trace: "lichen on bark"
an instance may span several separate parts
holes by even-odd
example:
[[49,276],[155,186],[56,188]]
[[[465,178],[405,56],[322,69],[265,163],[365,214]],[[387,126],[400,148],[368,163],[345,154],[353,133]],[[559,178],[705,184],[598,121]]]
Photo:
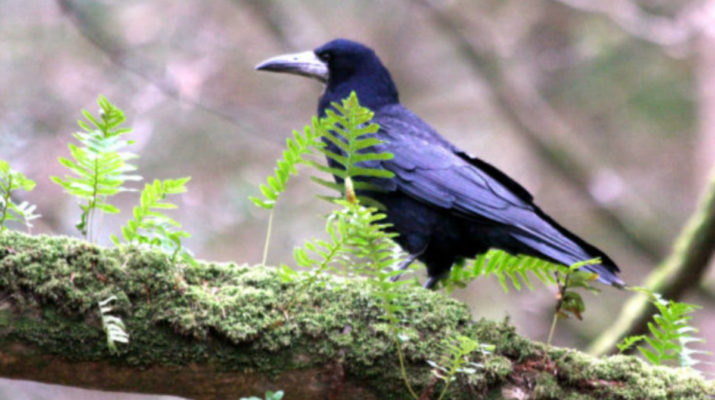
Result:
[[[298,291],[295,284],[283,282],[272,267],[201,262],[196,265],[171,264],[162,253],[134,248],[109,249],[62,236],[33,236],[8,232],[0,234],[0,376],[31,379],[105,389],[174,394],[195,398],[235,398],[279,387],[295,398],[352,398],[407,399],[407,394],[400,376],[396,353],[377,299],[371,296],[370,286],[362,280],[327,276],[323,282]],[[427,360],[440,360],[438,343],[448,336],[465,335],[496,346],[494,354],[477,356],[483,368],[475,374],[460,377],[451,385],[449,398],[630,399],[707,398],[715,392],[713,385],[690,370],[650,366],[631,356],[594,358],[574,350],[555,348],[547,351],[545,346],[522,337],[505,321],[472,321],[467,306],[442,294],[413,287],[399,288],[404,335],[410,339],[403,343],[409,379],[418,390],[431,387],[437,394],[442,385],[433,378]],[[119,344],[119,354],[110,353],[101,326],[97,302],[113,295],[118,297],[116,315],[123,319],[131,338],[127,345]]]

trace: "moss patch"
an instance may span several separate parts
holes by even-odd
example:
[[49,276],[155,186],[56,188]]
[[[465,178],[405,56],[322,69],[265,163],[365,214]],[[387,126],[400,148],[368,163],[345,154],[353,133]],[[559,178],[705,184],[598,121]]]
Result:
[[[171,265],[162,253],[135,249],[107,249],[66,237],[25,235],[8,231],[0,236],[0,293],[9,307],[0,308],[0,342],[26,342],[45,352],[80,361],[110,359],[99,317],[97,302],[115,294],[118,298],[116,315],[123,319],[131,336],[129,345],[120,345],[120,356],[110,356],[112,361],[139,367],[161,364],[180,365],[205,362],[225,371],[257,371],[270,377],[295,368],[309,368],[337,362],[344,368],[349,380],[369,386],[382,398],[407,398],[399,372],[394,344],[382,319],[378,300],[371,296],[369,285],[358,279],[328,278],[325,283],[298,292],[294,283],[282,283],[274,269],[231,264]],[[497,346],[494,354],[477,356],[484,368],[476,374],[458,379],[451,389],[453,399],[500,394],[509,399],[508,388],[523,382],[534,399],[565,398],[631,399],[706,398],[713,387],[689,371],[650,367],[632,357],[593,358],[577,352],[554,348],[548,361],[543,361],[544,346],[519,336],[507,322],[471,321],[467,306],[443,295],[418,288],[402,287],[399,299],[404,330],[409,340],[403,343],[410,379],[418,390],[433,382],[427,360],[439,360],[438,343],[444,338],[460,333]]]

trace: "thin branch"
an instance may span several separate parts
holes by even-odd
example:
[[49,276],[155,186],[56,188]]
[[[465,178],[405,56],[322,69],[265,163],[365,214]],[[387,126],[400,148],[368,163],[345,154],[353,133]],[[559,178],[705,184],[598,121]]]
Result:
[[[662,294],[665,299],[679,299],[690,289],[702,280],[715,251],[715,168],[713,168],[708,186],[695,211],[689,219],[680,234],[669,257],[647,277],[643,286],[649,290]],[[645,295],[639,295],[631,298],[624,306],[615,323],[598,337],[589,348],[590,353],[599,355],[607,353],[615,349],[616,345],[622,338],[646,332],[647,322],[653,314],[650,303]]]
[[[455,18],[429,0],[415,0],[424,7],[434,22],[455,44],[464,57],[474,74],[489,87],[496,105],[517,133],[528,142],[529,148],[533,149],[543,162],[559,174],[563,179],[580,193],[599,218],[636,251],[654,263],[662,253],[660,241],[654,237],[646,237],[643,232],[637,232],[632,228],[640,224],[632,222],[634,218],[608,206],[599,201],[590,191],[591,179],[591,172],[598,168],[585,162],[585,157],[572,156],[573,150],[556,138],[574,136],[574,130],[558,114],[531,83],[519,78],[501,63],[498,50],[490,47],[496,39],[492,34],[482,27],[478,35],[467,35],[459,29]],[[483,38],[478,44],[473,38]]]
[[[604,15],[610,19],[623,30],[635,37],[664,47],[687,46],[691,40],[697,33],[698,29],[690,22],[690,18],[684,18],[689,12],[683,13],[680,17],[672,18],[650,14],[641,9],[636,2],[626,0],[608,1],[574,0],[554,0],[557,2],[582,11]],[[685,9],[689,11],[699,7],[691,7]]]
[[197,99],[190,98],[181,95],[180,91],[174,83],[159,74],[150,71],[157,69],[150,63],[125,49],[112,38],[99,26],[78,6],[71,0],[56,0],[59,6],[80,35],[98,50],[106,55],[111,62],[120,68],[142,79],[157,89],[167,97],[216,117],[230,124],[240,128],[239,132],[246,135],[250,135],[251,140],[263,141],[274,146],[278,145],[278,139],[272,140],[264,133],[258,134],[258,129],[246,122],[244,118],[238,117],[236,111],[225,111],[210,106]]
[[272,35],[285,47],[293,50],[298,49],[313,48],[309,46],[315,46],[319,43],[312,43],[312,38],[324,38],[329,34],[321,28],[320,21],[313,18],[305,8],[304,3],[292,3],[288,5],[284,2],[278,1],[252,0],[234,0],[237,6],[244,7],[249,6],[257,17],[262,21]]

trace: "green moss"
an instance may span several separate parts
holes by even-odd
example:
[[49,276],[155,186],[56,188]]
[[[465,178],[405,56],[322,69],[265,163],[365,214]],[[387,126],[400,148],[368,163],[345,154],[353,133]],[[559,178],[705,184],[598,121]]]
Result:
[[557,360],[558,376],[565,384],[587,383],[594,396],[613,396],[624,399],[665,399],[674,398],[672,393],[678,393],[679,398],[699,398],[708,392],[712,393],[712,383],[706,383],[694,370],[682,368],[678,369],[645,365],[643,361],[635,357],[618,355],[604,358],[595,358],[578,352],[568,352]]
[[[295,285],[281,282],[274,269],[231,264],[170,265],[163,253],[135,249],[106,249],[67,237],[31,236],[9,232],[0,235],[0,290],[10,294],[10,307],[0,311],[0,342],[28,342],[42,351],[61,355],[74,360],[94,360],[109,357],[96,303],[114,294],[118,297],[116,313],[124,321],[131,336],[129,345],[120,345],[120,355],[111,357],[117,362],[130,365],[209,363],[220,370],[261,372],[270,375],[297,368],[307,368],[340,361],[351,380],[376,389],[380,398],[407,398],[397,365],[396,353],[377,300],[370,295],[370,286],[359,279],[326,278],[324,284],[297,291]],[[496,346],[494,354],[476,357],[484,367],[474,375],[462,376],[451,386],[449,398],[473,398],[473,394],[497,396],[504,384],[530,378],[533,398],[597,398],[612,399],[706,397],[707,384],[690,372],[649,366],[631,357],[594,358],[558,348],[550,352],[552,363],[542,363],[545,347],[519,336],[508,322],[472,321],[467,306],[441,294],[417,288],[401,287],[399,320],[405,321],[404,333],[408,340],[402,343],[410,378],[418,390],[432,380],[427,360],[439,360],[438,345],[443,338],[463,334]]]

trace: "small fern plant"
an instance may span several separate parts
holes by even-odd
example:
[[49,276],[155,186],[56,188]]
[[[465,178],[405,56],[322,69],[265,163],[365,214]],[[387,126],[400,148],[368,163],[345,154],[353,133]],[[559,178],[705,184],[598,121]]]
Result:
[[[689,324],[693,313],[702,307],[696,305],[664,299],[660,294],[652,292],[645,288],[630,288],[648,296],[651,303],[659,310],[653,317],[653,321],[647,323],[650,335],[637,335],[624,338],[622,342],[617,345],[619,350],[623,352],[635,346],[643,357],[653,364],[658,365],[663,365],[667,363],[675,363],[684,367],[693,367],[700,362],[692,356],[699,354],[706,355],[711,353],[690,348],[691,343],[704,343],[703,339],[692,336],[699,331]],[[637,345],[644,342],[646,345]]]
[[37,183],[26,177],[23,173],[13,170],[7,161],[0,160],[0,233],[6,229],[5,223],[9,221],[22,221],[29,230],[32,226],[31,221],[41,216],[35,213],[36,206],[24,201],[20,203],[15,202],[12,198],[12,192],[17,190],[32,191]]
[[[556,303],[553,317],[546,344],[550,346],[559,319],[565,319],[571,316],[575,316],[578,320],[582,320],[582,315],[585,311],[585,303],[580,294],[574,289],[585,289],[598,294],[599,290],[590,284],[598,278],[598,274],[581,270],[584,266],[600,264],[601,262],[600,257],[571,264],[569,267],[559,266],[559,270],[555,274],[558,291],[556,298]],[[544,353],[545,358],[549,353]]]
[[129,335],[126,331],[126,327],[121,318],[110,314],[113,310],[111,303],[117,300],[117,296],[113,295],[103,300],[98,302],[100,313],[100,317],[103,329],[106,335],[108,348],[112,354],[117,354],[118,351],[117,343],[127,344],[129,341]]
[[131,190],[123,186],[125,181],[140,180],[141,176],[129,174],[137,168],[127,162],[137,157],[134,153],[120,151],[134,142],[122,137],[132,130],[121,126],[125,120],[124,112],[101,95],[98,100],[100,111],[98,118],[85,110],[81,111],[87,121],[77,121],[82,131],[74,134],[80,145],[68,144],[72,159],[60,157],[58,161],[73,173],[62,178],[54,176],[50,179],[64,188],[66,192],[80,199],[81,217],[76,227],[87,240],[94,241],[96,236],[94,227],[97,213],[118,213],[119,209],[108,203],[107,198],[120,192]]
[[[387,323],[389,336],[394,342],[400,366],[401,375],[413,399],[418,397],[411,385],[407,376],[402,345],[405,338],[401,333],[401,320],[399,316],[403,309],[396,300],[403,295],[397,288],[411,282],[407,281],[393,281],[389,278],[401,273],[394,268],[402,259],[402,254],[396,243],[392,240],[396,234],[388,232],[389,224],[383,222],[385,216],[376,207],[363,207],[354,191],[351,176],[346,176],[344,180],[345,186],[345,198],[332,200],[334,204],[340,207],[331,213],[327,219],[326,229],[330,240],[313,239],[302,248],[297,248],[294,253],[296,262],[299,266],[307,270],[307,278],[299,282],[297,293],[286,309],[289,309],[292,304],[309,285],[320,284],[322,279],[328,271],[353,277],[364,276],[371,289],[370,295],[377,300],[383,313],[382,317]],[[281,274],[286,280],[296,280],[301,274],[284,265]]]
[[[335,183],[312,175],[312,180],[338,193],[333,196],[317,196],[331,202],[338,207],[327,218],[326,229],[328,240],[314,239],[294,251],[296,264],[308,270],[307,276],[297,287],[297,292],[286,309],[290,307],[308,285],[320,282],[326,271],[365,276],[372,289],[371,295],[378,299],[396,346],[402,376],[412,397],[418,398],[407,378],[401,339],[398,314],[401,310],[394,300],[400,295],[394,288],[408,282],[392,282],[389,278],[398,273],[393,267],[400,261],[400,250],[392,240],[395,234],[386,232],[389,226],[383,222],[385,215],[379,212],[377,208],[363,206],[360,201],[369,202],[368,198],[358,196],[357,190],[375,190],[374,186],[365,180],[390,178],[394,175],[389,171],[373,167],[375,161],[392,159],[392,154],[375,151],[381,142],[375,135],[380,126],[371,122],[374,114],[368,109],[361,106],[354,92],[340,103],[332,103],[332,109],[327,110],[325,118],[313,119],[311,126],[305,128],[303,136],[294,131],[293,138],[288,140],[288,147],[276,168],[276,174],[268,179],[261,189],[264,199],[251,199],[259,206],[272,209],[279,195],[285,188],[285,183],[298,164],[305,164],[320,172],[331,174],[337,178]],[[306,276],[284,265],[280,271],[284,280],[295,280]],[[314,158],[320,153],[330,161],[327,166]]]
[[[188,251],[182,245],[182,238],[189,238],[190,234],[180,229],[181,224],[163,213],[162,210],[173,209],[177,206],[165,200],[168,195],[187,192],[185,185],[191,178],[185,177],[178,179],[154,180],[154,182],[146,184],[140,196],[140,204],[133,209],[133,217],[121,230],[123,238],[127,243],[150,246],[159,249],[168,255],[172,263],[176,262],[178,258],[193,263],[193,258]],[[120,239],[115,235],[111,235],[112,242],[116,245],[120,245]]]
[[503,290],[508,293],[511,287],[520,290],[524,287],[534,290],[530,276],[536,277],[538,281],[547,286],[556,286],[558,291],[556,296],[555,311],[547,339],[547,346],[551,342],[558,320],[574,316],[581,321],[586,304],[580,294],[573,289],[585,289],[598,294],[598,289],[589,284],[597,278],[596,274],[580,270],[583,266],[601,263],[598,258],[579,262],[566,266],[529,256],[509,254],[501,250],[493,249],[476,257],[469,266],[465,266],[465,260],[461,261],[454,266],[443,283],[448,293],[459,287],[464,287],[472,280],[483,277],[496,277]]
[[[367,108],[360,106],[357,96],[353,91],[349,97],[339,103],[335,102],[331,104],[333,108],[326,111],[326,116],[322,118],[314,117],[309,125],[304,128],[303,133],[294,130],[292,137],[287,139],[287,145],[282,158],[278,160],[274,173],[266,179],[266,183],[260,185],[261,197],[250,197],[257,206],[271,210],[268,226],[262,262],[265,266],[272,225],[273,210],[280,194],[284,191],[290,176],[296,174],[298,165],[307,165],[315,170],[331,174],[338,178],[338,182],[332,182],[317,176],[310,176],[312,180],[339,193],[334,196],[317,196],[329,201],[340,200],[345,194],[344,181],[351,177],[355,190],[375,189],[363,178],[390,178],[394,175],[388,170],[367,167],[365,163],[390,159],[394,156],[390,153],[370,151],[382,142],[373,135],[380,129],[377,124],[371,123],[374,113]],[[314,157],[321,154],[328,158],[336,166],[325,165]],[[362,198],[365,202],[370,200]]]
[[[326,219],[326,229],[327,239],[313,238],[300,247],[294,248],[294,261],[305,272],[299,273],[286,265],[281,266],[280,273],[284,281],[300,281],[297,290],[299,294],[306,288],[314,284],[322,285],[324,276],[329,273],[353,277],[358,276],[365,276],[375,287],[384,289],[384,304],[391,304],[394,297],[393,287],[409,282],[391,282],[389,278],[400,273],[392,268],[402,259],[402,253],[396,243],[392,240],[396,234],[387,232],[389,225],[383,222],[385,216],[375,208],[361,206],[352,190],[351,179],[349,176],[346,180],[347,191],[346,199],[335,200],[334,204],[340,207],[331,212]],[[397,309],[391,307],[385,315],[388,319],[398,321],[393,316]],[[292,301],[286,308],[290,308]]]
[[259,188],[263,198],[255,196],[248,197],[252,202],[259,207],[270,210],[261,265],[266,265],[272,229],[272,225],[275,205],[279,196],[285,189],[291,175],[297,174],[297,166],[308,162],[307,156],[315,153],[315,150],[323,145],[320,139],[322,135],[322,121],[314,116],[310,124],[304,128],[303,134],[296,130],[293,131],[293,136],[286,139],[286,148],[283,152],[282,158],[278,160],[273,175],[268,176],[265,184],[261,184]]
[[476,340],[466,336],[458,335],[458,336],[447,338],[441,344],[442,359],[439,362],[431,360],[426,361],[432,368],[433,375],[445,383],[437,400],[443,399],[451,383],[456,380],[457,374],[472,375],[483,369],[483,365],[471,360],[470,357],[473,353],[478,352],[482,354],[490,354],[496,349],[494,345],[480,343]]
[[[274,175],[268,177],[266,183],[259,186],[264,198],[254,197],[250,199],[258,206],[269,209],[273,209],[290,176],[296,173],[298,164],[308,165],[318,171],[328,173],[337,177],[337,182],[331,182],[316,176],[310,176],[313,181],[338,192],[336,196],[320,196],[339,207],[327,217],[326,230],[330,240],[317,239],[307,242],[304,247],[295,249],[294,258],[299,266],[311,271],[309,282],[315,282],[322,273],[355,265],[370,266],[362,271],[349,271],[349,273],[369,272],[376,275],[383,274],[386,267],[395,265],[399,251],[392,240],[394,234],[386,233],[387,225],[378,222],[386,217],[373,208],[366,208],[359,204],[357,190],[375,189],[363,178],[392,178],[392,172],[366,165],[371,162],[391,159],[393,154],[373,151],[381,142],[375,135],[380,126],[371,122],[374,114],[370,109],[360,106],[356,93],[352,91],[351,95],[339,103],[334,102],[323,118],[313,118],[311,124],[305,127],[302,134],[297,131],[287,141],[287,147],[277,164]],[[296,276],[289,267],[283,265],[282,270],[286,279],[292,279]],[[323,154],[330,162],[327,166],[317,160],[315,155]]]

